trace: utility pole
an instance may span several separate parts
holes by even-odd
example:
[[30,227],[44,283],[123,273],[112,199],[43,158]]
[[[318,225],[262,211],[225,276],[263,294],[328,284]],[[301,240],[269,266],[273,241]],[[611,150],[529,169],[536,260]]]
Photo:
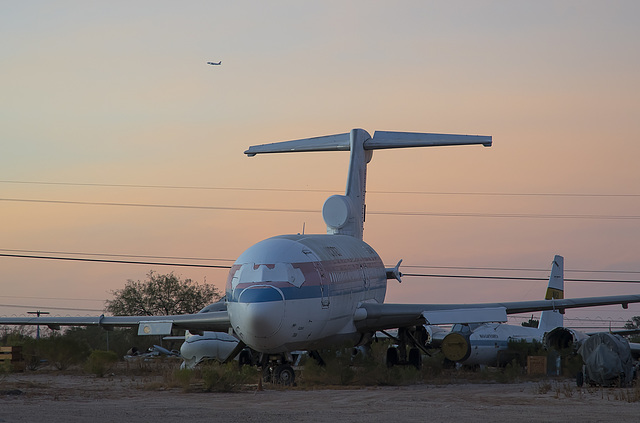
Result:
[[[49,315],[47,314],[51,314],[49,312],[45,312],[38,310],[36,311],[30,311],[26,313],[30,314],[34,314],[38,317],[39,317],[44,314]],[[36,339],[40,339],[40,325],[37,325],[37,334]]]

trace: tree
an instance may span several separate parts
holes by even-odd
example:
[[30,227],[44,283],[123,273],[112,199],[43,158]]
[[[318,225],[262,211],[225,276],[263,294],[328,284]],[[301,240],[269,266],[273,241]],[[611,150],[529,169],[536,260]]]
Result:
[[627,329],[636,329],[640,328],[640,316],[635,316],[633,317],[625,323],[624,328]]
[[171,315],[191,313],[195,313],[220,298],[217,288],[210,284],[199,284],[189,279],[182,280],[173,273],[162,275],[150,270],[145,281],[139,281],[128,280],[123,289],[112,291],[114,299],[106,301],[106,310],[114,315],[133,315],[137,316],[154,315]]
[[[640,329],[640,316],[633,316],[632,318],[625,323],[624,327],[625,329],[636,330]],[[640,343],[640,337],[637,333],[633,335],[628,335],[629,341],[632,342],[636,343]]]

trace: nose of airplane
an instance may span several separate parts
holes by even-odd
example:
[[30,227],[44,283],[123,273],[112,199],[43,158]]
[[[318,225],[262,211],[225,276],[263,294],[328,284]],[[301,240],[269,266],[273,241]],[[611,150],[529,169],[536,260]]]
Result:
[[[271,286],[263,285],[261,286],[252,286],[245,289],[239,295],[234,316],[236,330],[242,338],[248,337],[261,339],[273,337],[281,328],[285,310],[284,297],[280,290]],[[249,338],[244,341],[250,346]]]

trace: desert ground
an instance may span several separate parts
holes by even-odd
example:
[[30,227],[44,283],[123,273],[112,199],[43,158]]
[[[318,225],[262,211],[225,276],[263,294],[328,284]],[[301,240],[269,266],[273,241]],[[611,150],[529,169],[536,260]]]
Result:
[[492,382],[423,383],[411,386],[314,389],[287,388],[264,384],[261,391],[256,383],[236,393],[205,392],[201,389],[168,388],[147,375],[112,374],[102,377],[79,372],[73,373],[54,371],[30,371],[0,376],[0,422],[137,422],[267,422],[300,421],[318,422],[425,421],[433,422],[456,421],[567,422],[638,421],[640,414],[637,388],[577,388],[571,379],[549,379],[503,384]]

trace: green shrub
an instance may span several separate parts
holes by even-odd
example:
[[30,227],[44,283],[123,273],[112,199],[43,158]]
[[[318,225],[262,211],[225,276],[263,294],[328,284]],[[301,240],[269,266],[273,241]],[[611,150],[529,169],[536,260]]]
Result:
[[114,364],[118,361],[118,357],[115,352],[111,351],[94,350],[90,354],[86,364],[87,371],[99,377],[102,377],[112,369]]
[[59,335],[44,339],[37,340],[37,349],[41,357],[45,359],[56,368],[60,370],[66,370],[70,365],[79,364],[86,360],[89,355],[89,351],[86,345],[66,337]]
[[247,384],[258,382],[260,376],[257,370],[251,366],[244,366],[239,369],[237,363],[233,362],[223,364],[215,362],[211,362],[202,367],[202,375],[204,390],[212,392],[232,392],[242,390]]

